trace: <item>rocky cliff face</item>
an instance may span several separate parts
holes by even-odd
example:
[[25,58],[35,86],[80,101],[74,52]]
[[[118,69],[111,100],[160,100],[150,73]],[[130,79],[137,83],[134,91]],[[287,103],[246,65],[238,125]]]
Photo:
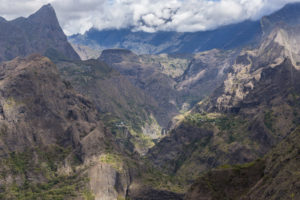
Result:
[[295,80],[300,77],[299,68],[297,64],[298,47],[292,44],[298,43],[297,34],[298,28],[294,26],[287,29],[286,25],[274,28],[267,36],[266,35],[257,49],[242,51],[230,69],[222,86],[215,90],[211,97],[198,103],[192,111],[181,116],[181,123],[177,124],[169,136],[165,138],[149,152],[149,158],[163,170],[171,172],[176,176],[183,177],[188,182],[192,180],[206,170],[215,167],[228,163],[232,164],[248,162],[262,156],[292,132],[299,124],[299,108],[298,99],[300,84]]
[[[269,80],[274,83],[273,87],[280,87],[284,84],[286,88],[293,87],[295,81],[293,74],[297,74],[298,68],[299,50],[296,44],[300,41],[297,35],[298,28],[276,27],[265,39],[259,48],[254,50],[242,52],[236,61],[229,75],[222,88],[220,88],[223,94],[217,94],[221,91],[216,91],[215,98],[212,103],[219,110],[230,110],[239,109],[239,105],[247,96],[251,92],[255,91],[255,83],[260,82],[267,82],[261,78],[263,77],[270,76],[270,78],[277,72],[276,67],[283,63],[290,62],[286,65],[291,65],[290,74],[287,71],[285,76],[278,76],[284,80]],[[274,69],[274,74],[265,73],[263,72],[270,71],[270,68]],[[273,95],[279,95],[277,92]]]
[[9,22],[4,19],[0,20],[0,47],[0,61],[10,60],[18,56],[25,56],[29,55],[33,53],[37,53],[45,55],[53,55],[60,56],[61,58],[78,60],[80,58],[68,42],[67,39],[58,23],[55,12],[50,4],[44,6],[39,10],[35,13],[27,18],[18,18]]
[[[85,136],[91,129],[96,128],[97,114],[93,109],[92,104],[86,99],[70,90],[65,83],[60,80],[56,67],[52,64],[50,60],[44,57],[36,56],[32,56],[25,59],[17,58],[11,62],[3,63],[1,66],[1,117],[3,125],[7,131],[5,131],[6,137],[1,138],[6,145],[2,148],[2,155],[9,154],[5,150],[23,151],[27,148],[33,146],[37,143],[41,145],[49,145],[57,143],[76,146],[79,142],[80,138]],[[78,120],[78,127],[72,127],[71,121]],[[83,129],[85,123],[87,123],[87,130]],[[85,130],[86,131],[78,131],[77,128]],[[40,133],[41,129],[45,132]],[[41,118],[42,115],[46,118]]]
[[0,89],[0,106],[1,110],[0,121],[0,160],[1,164],[0,195],[1,199],[32,199],[36,198],[51,199],[82,199],[86,198],[103,199],[115,199],[119,196],[126,196],[126,191],[130,181],[128,169],[121,159],[123,156],[113,136],[99,120],[99,114],[94,105],[87,99],[73,90],[69,82],[62,81],[56,67],[48,58],[34,55],[24,59],[18,58],[0,65],[1,72]]
[[82,60],[97,59],[100,55],[101,54],[101,50],[100,50],[96,48],[91,48],[87,46],[75,44],[71,44],[73,48],[80,57],[81,61]]

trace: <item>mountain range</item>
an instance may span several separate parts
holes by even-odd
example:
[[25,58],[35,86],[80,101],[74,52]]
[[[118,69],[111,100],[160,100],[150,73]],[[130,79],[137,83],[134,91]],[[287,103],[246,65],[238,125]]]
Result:
[[244,46],[253,43],[258,40],[261,34],[260,21],[245,21],[240,23],[224,26],[215,30],[207,31],[181,33],[172,31],[166,32],[161,31],[153,33],[138,31],[137,32],[133,31],[129,28],[125,29],[121,29],[103,30],[99,31],[93,28],[88,31],[83,35],[79,34],[73,35],[69,37],[69,41],[74,44],[85,45],[94,48],[106,49],[111,48],[122,48],[129,49],[139,54],[152,54],[167,53],[171,54],[186,53],[194,53],[209,50],[214,48],[223,49],[230,49]]
[[299,143],[300,109],[300,47],[300,2],[287,5],[280,10],[257,21],[247,21],[222,27],[211,31],[189,33],[163,32],[152,33],[134,32],[130,29],[116,30],[90,30],[83,35],[75,35],[67,38],[60,26],[53,8],[49,3],[27,18],[20,18],[10,21],[0,18],[0,199],[31,199],[120,200],[124,199],[143,200],[169,200],[274,199],[300,199],[300,181],[299,171],[300,149]]

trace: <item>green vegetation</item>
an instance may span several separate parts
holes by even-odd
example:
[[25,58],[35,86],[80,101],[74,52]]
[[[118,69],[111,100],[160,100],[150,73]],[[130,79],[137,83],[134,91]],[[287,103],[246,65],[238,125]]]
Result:
[[186,123],[193,126],[202,127],[205,125],[209,125],[210,124],[216,126],[219,130],[224,131],[229,131],[234,130],[238,128],[242,125],[244,124],[244,120],[241,119],[233,115],[222,115],[218,113],[203,113],[205,114],[198,113],[194,113],[187,116],[184,121]]
[[123,161],[121,157],[122,156],[120,156],[116,154],[110,153],[105,153],[107,154],[102,154],[100,157],[99,161],[102,163],[108,164],[116,170],[121,173],[124,171],[123,165]]
[[33,199],[42,200],[63,200],[74,197],[78,196],[78,191],[82,190],[85,186],[87,179],[82,178],[78,176],[58,176],[44,183],[30,183],[27,179],[23,185],[19,186],[17,184],[13,184],[5,187],[4,191],[0,193],[0,199],[7,199],[30,200],[35,200]]
[[[87,191],[86,186],[88,179],[79,173],[71,175],[66,175],[58,174],[57,171],[58,167],[61,163],[70,153],[70,149],[56,145],[52,145],[44,149],[37,148],[29,149],[21,153],[15,152],[10,153],[6,159],[1,159],[0,168],[1,178],[5,179],[9,174],[13,180],[13,182],[6,185],[0,191],[0,199],[35,200],[33,199],[42,200],[63,200],[77,196],[82,190]],[[32,180],[31,177],[40,177],[36,180]],[[87,192],[82,192],[83,196],[87,194]]]
[[239,170],[253,167],[254,166],[258,163],[262,161],[261,159],[257,159],[257,160],[250,162],[242,164],[238,164],[232,165],[226,164],[218,167],[217,169],[228,169]]
[[20,153],[18,154],[14,152],[13,151],[10,155],[10,158],[6,160],[6,163],[11,170],[13,174],[21,174],[25,173],[25,171],[30,165],[30,154],[24,153]]
[[169,175],[153,167],[149,164],[147,168],[148,169],[145,169],[141,175],[142,180],[145,185],[149,185],[158,190],[163,190],[170,191],[176,193],[184,193],[188,187],[189,185],[179,176],[175,176]]
[[[122,120],[109,113],[102,115],[102,121],[105,123],[106,127],[109,127],[111,131],[115,136],[117,140],[127,147],[130,147],[130,145],[133,145],[136,151],[140,152],[138,153],[143,153],[155,145],[154,141],[151,137],[144,134],[142,128],[140,128],[146,126],[146,122],[144,119],[144,121],[140,118],[132,123],[130,121]],[[151,126],[155,127],[159,137],[160,133],[160,128],[154,117],[150,116],[148,121],[147,121]],[[124,125],[120,126],[121,122]]]
[[130,140],[130,141],[139,152],[142,152],[144,148],[145,149],[148,149],[154,146],[155,144],[152,139],[148,136],[140,132],[136,132],[132,129],[129,131],[133,137]]
[[118,195],[117,200],[126,200],[126,198],[122,197],[124,196]]
[[202,127],[203,125],[211,123],[215,123],[217,119],[219,119],[221,116],[221,114],[215,113],[205,114],[207,113],[201,114],[203,113],[193,113],[188,115],[187,115],[184,120],[184,124],[185,123],[192,126]]
[[84,200],[94,200],[95,198],[94,194],[89,190],[84,190],[82,194],[84,198]]
[[43,158],[44,161],[50,169],[52,171],[56,171],[57,169],[57,165],[58,165],[60,161],[64,160],[64,158],[71,153],[71,148],[64,148],[60,146],[56,145],[53,145],[53,146],[46,150],[37,149],[36,151],[39,157],[39,158]]

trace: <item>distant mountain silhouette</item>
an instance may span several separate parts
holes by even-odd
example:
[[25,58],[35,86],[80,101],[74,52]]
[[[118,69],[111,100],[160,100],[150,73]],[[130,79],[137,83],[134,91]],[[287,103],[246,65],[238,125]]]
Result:
[[162,31],[153,33],[141,32],[143,31],[134,32],[130,29],[110,30],[102,30],[100,31],[93,28],[88,31],[83,35],[78,34],[74,35],[69,38],[72,43],[84,45],[97,45],[103,48],[124,48],[129,49],[139,54],[177,53],[191,53],[209,50],[214,48],[225,49],[231,49],[250,44],[256,40],[261,34],[260,21],[245,21],[243,22],[229,25],[221,27],[215,30],[194,32],[183,32],[183,33],[171,31],[172,32],[164,32]]

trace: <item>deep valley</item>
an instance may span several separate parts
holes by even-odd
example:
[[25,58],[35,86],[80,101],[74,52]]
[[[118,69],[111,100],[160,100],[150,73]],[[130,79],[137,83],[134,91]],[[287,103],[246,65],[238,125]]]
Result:
[[11,20],[0,19],[0,199],[9,200],[164,200],[296,200],[300,199],[300,9],[300,3],[292,3],[256,21],[248,20],[207,31],[189,32],[160,31],[151,33],[126,29],[115,29],[99,30],[92,28],[84,34],[77,34],[67,37],[60,26],[55,10],[50,4],[45,5],[32,15]]

